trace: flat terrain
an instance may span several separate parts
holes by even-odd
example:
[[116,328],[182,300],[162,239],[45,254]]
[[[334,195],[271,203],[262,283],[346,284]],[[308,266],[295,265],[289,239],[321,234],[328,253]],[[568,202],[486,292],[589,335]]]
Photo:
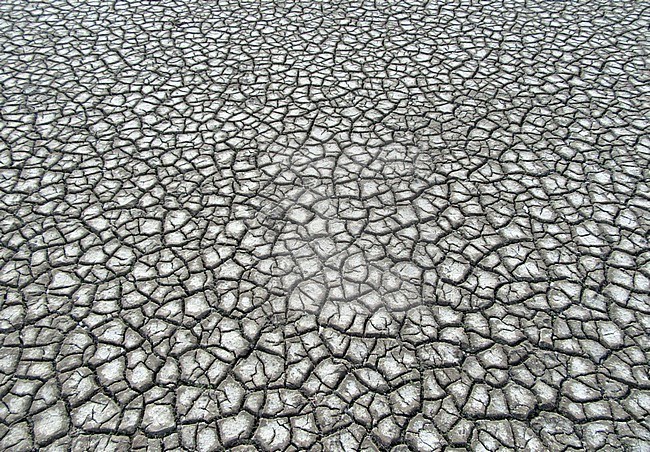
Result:
[[401,451],[650,451],[650,3],[646,1],[195,1],[5,0],[0,3],[0,450],[7,451]]

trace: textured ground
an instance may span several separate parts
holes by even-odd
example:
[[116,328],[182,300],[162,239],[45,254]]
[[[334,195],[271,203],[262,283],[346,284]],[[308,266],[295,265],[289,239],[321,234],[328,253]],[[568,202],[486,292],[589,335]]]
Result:
[[650,450],[650,135],[650,3],[578,1],[496,2],[316,1],[2,1],[0,9],[0,451],[238,450],[392,451],[475,450]]

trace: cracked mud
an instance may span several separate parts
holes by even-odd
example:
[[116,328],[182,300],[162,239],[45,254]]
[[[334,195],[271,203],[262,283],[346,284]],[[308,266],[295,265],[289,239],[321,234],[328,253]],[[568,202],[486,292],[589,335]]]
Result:
[[308,1],[4,1],[0,8],[0,449],[13,451],[243,451],[650,450],[650,176],[650,77],[649,66],[650,6],[647,2],[565,1],[510,2]]

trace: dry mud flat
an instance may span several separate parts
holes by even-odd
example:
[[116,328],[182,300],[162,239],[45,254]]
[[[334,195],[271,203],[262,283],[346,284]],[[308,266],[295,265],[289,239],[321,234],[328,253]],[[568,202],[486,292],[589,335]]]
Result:
[[4,0],[0,5],[0,445],[1,451],[260,450],[352,451],[519,450],[529,451],[650,450],[650,272],[649,3],[640,1],[423,2],[32,1]]

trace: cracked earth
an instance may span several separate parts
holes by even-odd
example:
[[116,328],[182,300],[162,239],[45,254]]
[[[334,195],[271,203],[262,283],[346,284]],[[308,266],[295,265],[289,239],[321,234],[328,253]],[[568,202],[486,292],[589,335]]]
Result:
[[650,451],[650,134],[650,6],[647,2],[569,1],[508,2],[312,1],[4,1],[0,10],[0,450],[87,451],[436,451],[440,450],[523,451]]

